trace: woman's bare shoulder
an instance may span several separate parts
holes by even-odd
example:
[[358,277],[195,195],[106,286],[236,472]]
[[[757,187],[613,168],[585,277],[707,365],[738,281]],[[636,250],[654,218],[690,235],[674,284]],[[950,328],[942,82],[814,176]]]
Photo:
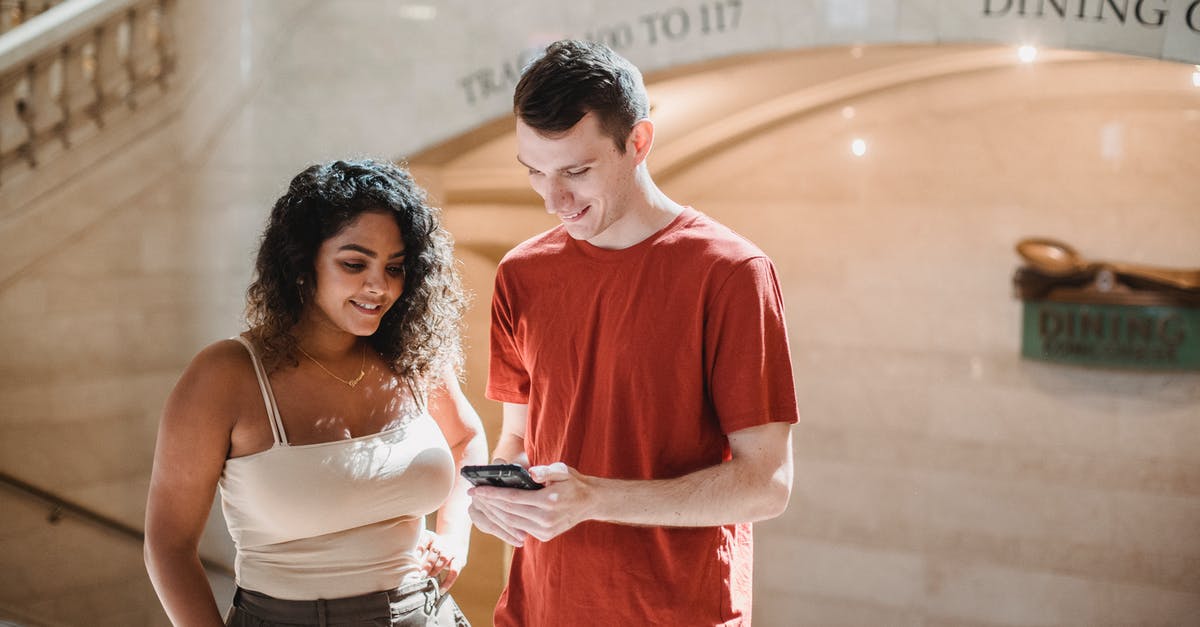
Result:
[[222,377],[240,377],[247,373],[254,374],[254,369],[252,359],[246,347],[232,337],[214,342],[200,350],[190,364],[187,370],[197,370],[209,376]]
[[243,404],[246,394],[257,394],[258,388],[252,359],[245,346],[233,339],[225,339],[210,344],[197,353],[185,370],[177,383],[174,396],[180,397],[187,405],[229,408]]

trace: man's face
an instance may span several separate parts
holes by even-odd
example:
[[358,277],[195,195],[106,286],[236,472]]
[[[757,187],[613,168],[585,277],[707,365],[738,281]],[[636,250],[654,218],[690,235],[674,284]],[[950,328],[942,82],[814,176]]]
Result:
[[627,145],[625,153],[619,152],[611,137],[603,132],[595,115],[589,112],[573,127],[561,135],[546,137],[518,119],[516,133],[519,161],[528,168],[531,186],[543,198],[547,212],[558,216],[570,236],[603,248],[620,248],[628,245],[620,240],[620,222],[629,212],[629,200],[635,188],[634,174],[639,161],[635,152]]

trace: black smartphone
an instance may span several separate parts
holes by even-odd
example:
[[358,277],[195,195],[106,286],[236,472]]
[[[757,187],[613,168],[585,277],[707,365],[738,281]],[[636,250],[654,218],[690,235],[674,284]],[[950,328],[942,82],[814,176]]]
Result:
[[542,489],[544,485],[533,480],[525,468],[515,464],[493,464],[487,465],[464,466],[460,472],[468,481],[477,486],[486,486],[507,487],[530,490]]

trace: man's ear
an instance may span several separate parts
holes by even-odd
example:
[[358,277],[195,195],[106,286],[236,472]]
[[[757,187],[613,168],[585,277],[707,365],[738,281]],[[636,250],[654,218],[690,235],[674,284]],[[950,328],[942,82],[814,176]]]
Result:
[[634,125],[629,134],[626,144],[626,151],[634,153],[634,165],[640,165],[646,158],[653,144],[654,130],[653,124],[649,119],[643,118]]

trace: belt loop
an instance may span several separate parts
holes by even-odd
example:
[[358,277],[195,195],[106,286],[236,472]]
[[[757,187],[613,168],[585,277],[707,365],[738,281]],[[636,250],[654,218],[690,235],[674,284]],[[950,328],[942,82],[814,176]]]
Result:
[[425,600],[425,611],[428,616],[434,616],[439,605],[437,596],[438,586],[437,581],[431,578],[427,580],[424,592]]
[[317,610],[319,627],[327,627],[327,608],[325,599],[317,599]]

